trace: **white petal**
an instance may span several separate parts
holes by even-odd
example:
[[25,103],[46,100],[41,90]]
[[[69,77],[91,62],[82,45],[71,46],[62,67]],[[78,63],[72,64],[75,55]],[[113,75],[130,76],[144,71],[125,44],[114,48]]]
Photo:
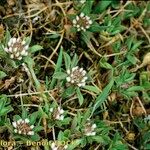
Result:
[[73,19],[73,24],[76,24],[77,23],[76,19]]
[[83,82],[81,86],[85,86],[85,82]]
[[26,50],[28,50],[29,46],[30,45],[27,45],[23,48]]
[[26,134],[30,135],[34,135],[34,131],[30,131]]
[[28,118],[26,118],[25,121],[27,123],[29,123],[30,122]]
[[57,110],[58,108],[58,112],[59,111],[62,109],[58,106]]
[[92,136],[96,135],[96,132],[92,132],[91,135],[94,135]]
[[53,108],[50,108],[50,112],[53,112]]
[[86,29],[90,28],[89,24],[88,26],[87,24]]
[[74,77],[74,74],[73,73],[69,76]]
[[64,116],[62,114],[59,119],[59,120],[63,120],[64,118]]
[[25,120],[22,120],[21,122],[22,124],[26,123]]
[[83,70],[83,68],[80,68],[79,71],[82,72]]
[[89,20],[90,20],[90,17],[89,16],[85,16],[86,19]]
[[85,32],[86,30],[84,27],[83,31]]
[[72,71],[74,71],[78,69],[78,66],[74,67],[73,66]]
[[17,124],[20,124],[22,121],[22,119],[19,119],[17,122]]
[[24,55],[25,56],[29,55],[28,54],[27,50]]
[[13,50],[13,52],[17,52],[18,48],[16,46]]
[[16,38],[12,38],[12,42],[13,44],[16,43],[17,39]]
[[19,39],[18,37],[16,41],[19,42],[20,41],[20,37]]
[[83,85],[80,83],[76,85],[80,86],[78,87],[81,87]]
[[79,20],[79,16],[76,16],[76,20],[78,21]]
[[86,77],[82,78],[86,81],[88,78],[89,77]]
[[18,133],[21,134],[21,131],[19,129]]
[[21,53],[21,55],[25,55],[26,51],[24,49]]
[[61,108],[59,112],[61,113],[59,114],[61,114],[65,113],[64,112],[63,108],[62,110]]
[[13,53],[12,55],[11,53],[10,58],[13,59],[14,57]]
[[14,132],[17,133],[19,131],[16,129],[14,129]]
[[9,48],[12,44],[12,39],[10,39],[8,43]]
[[66,79],[69,83],[71,80],[71,78],[70,77],[66,77]]
[[75,26],[78,28],[80,28],[80,25]]
[[58,113],[55,118],[55,119],[59,120],[60,119],[60,115]]
[[67,149],[68,147],[68,145],[66,145],[65,144],[64,149]]
[[25,45],[26,43],[26,41],[22,41],[22,45]]
[[16,128],[17,127],[17,123],[16,122],[12,122],[12,125]]
[[9,47],[8,51],[11,52],[12,52],[12,47]]
[[55,148],[55,144],[54,141],[51,145],[51,148],[54,149]]
[[20,60],[22,59],[22,58],[21,56],[16,59]]
[[4,51],[8,52],[8,48],[4,48]]
[[81,27],[82,30],[85,30],[84,27]]
[[96,124],[93,124],[92,127],[94,129],[97,127]]
[[18,52],[14,55],[17,57],[19,57],[20,53]]
[[84,69],[82,72],[83,77],[86,73],[86,71]]
[[80,15],[81,18],[84,17],[84,13],[82,12]]
[[74,83],[76,81],[72,80],[71,79],[71,83]]
[[31,125],[30,128],[33,129],[34,127],[34,125]]
[[80,27],[79,29],[78,27],[77,31],[81,31]]
[[92,24],[92,20],[90,20],[87,22],[91,25]]
[[67,71],[67,74],[71,74],[69,73],[71,72],[69,68]]
[[90,136],[90,133],[89,132],[84,135],[89,136]]

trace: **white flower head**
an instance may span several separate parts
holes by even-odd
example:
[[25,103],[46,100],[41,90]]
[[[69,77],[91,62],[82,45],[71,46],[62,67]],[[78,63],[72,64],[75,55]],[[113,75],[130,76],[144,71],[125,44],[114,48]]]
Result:
[[88,28],[89,29],[93,22],[90,17],[86,15],[82,12],[78,15],[77,15],[75,19],[73,19],[72,24],[73,22],[73,26],[77,28],[77,31],[81,31],[81,30],[85,32]]
[[97,124],[92,124],[89,122],[86,124],[85,125],[84,134],[87,136],[92,136],[96,135],[96,131],[95,130],[97,126],[95,125]]
[[30,122],[28,118],[24,119],[25,120],[21,119],[20,119],[17,121],[12,122],[13,127],[15,128],[14,131],[16,133],[26,135],[34,135],[34,131],[32,130],[34,127],[34,125],[31,125],[29,124]]
[[5,51],[10,54],[10,58],[13,59],[21,60],[23,57],[23,56],[27,56],[28,55],[28,51],[29,45],[28,46],[24,40],[22,42],[21,38],[11,38],[8,43],[8,46],[4,48]]
[[77,87],[85,86],[86,80],[88,79],[86,75],[86,71],[82,68],[79,68],[77,65],[75,68],[74,66],[71,70],[67,70],[67,72],[68,76],[66,78],[67,82],[71,83],[72,84],[79,86]]
[[51,147],[52,150],[66,150],[68,147],[68,145],[65,145],[57,144],[54,142],[52,142]]
[[53,119],[58,120],[63,120],[64,118],[64,110],[62,108],[58,107],[57,108],[53,109],[55,108],[50,108],[50,112],[52,113]]

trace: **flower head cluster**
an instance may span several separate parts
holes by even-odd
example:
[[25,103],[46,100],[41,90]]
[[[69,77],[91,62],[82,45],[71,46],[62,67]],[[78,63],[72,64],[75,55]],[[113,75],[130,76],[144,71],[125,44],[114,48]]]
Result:
[[21,60],[23,56],[27,56],[28,55],[28,51],[27,51],[29,47],[29,45],[27,45],[25,41],[23,41],[19,38],[11,38],[8,43],[8,47],[4,48],[5,51],[10,54],[10,58],[15,59]]
[[34,125],[31,125],[29,124],[30,122],[28,118],[24,119],[23,121],[23,119],[19,119],[19,120],[12,123],[12,125],[13,125],[15,129],[14,130],[15,133],[27,135],[34,135],[34,131],[32,130],[34,127]]
[[64,110],[59,107],[55,108],[54,110],[54,108],[50,108],[50,112],[52,113],[53,117],[53,119],[58,120],[63,120],[64,119],[64,115],[62,114],[64,114]]
[[96,135],[95,128],[96,128],[96,124],[92,124],[89,122],[85,125],[84,134],[87,136],[92,136]]
[[73,26],[77,28],[77,31],[82,31],[80,30],[85,31],[90,28],[91,24],[93,23],[90,17],[86,15],[83,13],[81,13],[78,17],[78,14],[74,20],[73,18]]
[[66,145],[59,145],[61,144],[57,145],[57,144],[53,142],[51,145],[51,149],[54,150],[65,150],[69,147]]
[[85,82],[87,79],[86,75],[86,71],[84,70],[82,69],[84,68],[79,68],[77,65],[75,68],[74,66],[71,70],[67,70],[68,77],[66,77],[66,80],[72,84],[74,84],[80,87],[83,86],[85,86]]

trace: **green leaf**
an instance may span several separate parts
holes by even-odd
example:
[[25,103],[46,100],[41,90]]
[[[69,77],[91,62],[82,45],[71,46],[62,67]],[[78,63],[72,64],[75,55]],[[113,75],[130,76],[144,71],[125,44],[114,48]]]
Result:
[[100,62],[100,66],[103,68],[108,69],[113,69],[113,67],[108,63],[107,62],[106,58],[102,57],[104,58],[101,58]]
[[107,9],[107,7],[113,2],[110,0],[101,0],[103,1],[99,1],[99,2],[94,9],[94,13],[101,13]]
[[144,91],[144,88],[140,86],[134,86],[127,89],[128,92],[137,91]]
[[135,65],[137,62],[137,60],[135,56],[133,55],[128,54],[127,57],[127,58],[131,63]]
[[15,121],[19,121],[17,120],[22,119],[19,115],[15,115],[14,117],[13,115],[13,120]]
[[65,52],[63,53],[64,55],[64,57],[66,70],[70,69],[71,59],[69,55]]
[[[56,72],[60,72],[61,71],[62,59],[62,54],[63,48],[61,47],[59,55],[55,69],[54,75]],[[54,86],[57,80],[55,80],[57,79],[53,77],[50,85],[50,89],[53,89]]]
[[62,95],[63,98],[66,98],[74,94],[75,92],[75,87],[71,86],[66,89],[65,90],[63,94]]
[[0,79],[2,79],[7,76],[5,72],[1,71],[0,72]]
[[114,79],[112,78],[108,85],[103,89],[102,93],[99,93],[101,94],[97,97],[96,102],[93,108],[92,113],[93,114],[96,109],[100,106],[101,106],[102,103],[106,100],[107,100],[107,98],[112,87],[114,83]]
[[4,45],[6,47],[11,37],[10,33],[7,29],[6,32]]
[[27,63],[29,67],[31,67],[35,64],[33,59],[30,57],[28,56],[24,58],[24,62],[26,62]]
[[135,51],[143,42],[144,41],[136,41],[136,43],[132,46],[131,51]]
[[31,47],[30,46],[29,51],[32,53],[34,53],[41,50],[42,48],[43,50],[43,47],[39,45],[35,45]]
[[34,126],[34,131],[37,132],[41,131],[42,129],[43,131],[43,127],[41,126],[36,126],[35,128]]
[[96,94],[100,93],[100,89],[99,88],[95,86],[91,86],[85,85],[83,88],[89,91],[95,92]]
[[94,32],[99,32],[104,30],[108,28],[108,26],[101,26],[96,22],[94,22],[89,29],[89,31]]
[[78,62],[78,58],[77,54],[74,54],[74,56],[71,63],[71,68],[75,67],[75,65],[76,67]]
[[54,72],[53,78],[60,79],[65,79],[67,76],[67,74],[63,72],[56,72],[55,74]]
[[35,123],[37,118],[39,114],[39,111],[35,111],[37,112],[33,112],[30,116],[30,123],[33,124]]
[[90,0],[91,1],[86,1],[85,5],[81,11],[82,12],[87,15],[89,15],[91,12],[92,6],[94,1]]
[[10,106],[6,107],[5,107],[0,110],[0,116],[3,116],[12,111],[13,111],[13,108]]
[[32,141],[39,141],[40,140],[40,136],[37,134],[31,136]]
[[80,106],[83,104],[84,99],[82,94],[79,88],[76,89],[77,97],[78,97]]
[[92,139],[93,140],[103,145],[105,145],[109,143],[109,139],[107,135],[101,135],[99,136],[93,136]]
[[68,146],[67,150],[73,150],[79,145],[82,143],[83,139],[78,139],[71,141],[71,142]]
[[22,40],[25,40],[26,44],[29,45],[31,41],[31,37],[27,36],[29,37],[26,37]]

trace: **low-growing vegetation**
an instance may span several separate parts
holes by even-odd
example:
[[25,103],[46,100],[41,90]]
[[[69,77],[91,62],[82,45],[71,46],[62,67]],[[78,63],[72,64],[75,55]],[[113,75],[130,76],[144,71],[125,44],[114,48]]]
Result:
[[0,149],[17,150],[27,149],[36,150],[80,150],[84,149],[95,150],[146,150],[150,149],[150,58],[150,1],[131,1],[99,0],[1,0],[0,3],[0,105]]

